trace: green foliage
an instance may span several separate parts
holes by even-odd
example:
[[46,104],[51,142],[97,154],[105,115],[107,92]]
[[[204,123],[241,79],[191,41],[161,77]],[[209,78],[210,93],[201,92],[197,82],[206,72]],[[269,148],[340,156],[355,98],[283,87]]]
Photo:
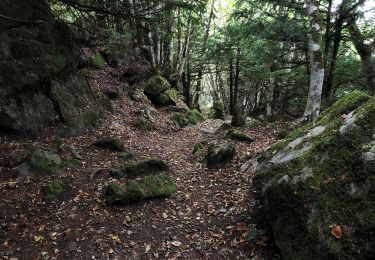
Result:
[[108,186],[104,196],[104,199],[107,204],[127,204],[144,200],[149,199],[164,197],[170,196],[177,191],[177,187],[173,182],[171,178],[165,175],[159,175],[155,176],[147,176],[138,181],[129,181],[123,186],[113,183]]
[[178,126],[181,128],[186,126],[187,124],[188,126],[188,122],[185,116],[185,114],[181,113],[174,113],[172,117],[172,121],[174,121],[177,125]]
[[62,181],[57,179],[58,180],[54,180],[48,183],[48,185],[43,188],[43,192],[45,199],[49,200],[53,200],[57,198],[64,190],[65,187],[63,182]]
[[198,143],[194,145],[194,148],[192,154],[197,157],[198,156],[200,156],[204,148],[204,145],[202,143]]

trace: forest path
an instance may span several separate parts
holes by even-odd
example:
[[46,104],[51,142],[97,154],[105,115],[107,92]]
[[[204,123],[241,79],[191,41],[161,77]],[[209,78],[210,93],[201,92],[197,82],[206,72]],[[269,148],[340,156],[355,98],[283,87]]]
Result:
[[[199,129],[218,122],[208,120],[199,125],[178,130],[170,120],[171,113],[164,109],[159,110],[159,118],[156,129],[150,132],[141,132],[133,126],[137,113],[145,105],[130,100],[127,94],[113,104],[115,112],[106,117],[97,128],[79,136],[60,139],[66,154],[69,154],[67,147],[73,145],[78,148],[83,158],[80,167],[68,171],[59,178],[69,187],[61,199],[45,203],[40,189],[54,177],[41,177],[31,178],[20,184],[14,184],[15,175],[11,170],[14,166],[14,158],[31,145],[53,147],[54,137],[59,127],[47,129],[32,137],[0,137],[1,158],[0,173],[0,257],[16,257],[20,259],[175,259],[247,259],[259,249],[264,241],[262,236],[256,236],[255,224],[260,220],[254,219],[255,210],[255,200],[252,195],[252,175],[238,171],[242,164],[273,142],[275,138],[275,131],[267,128],[256,128],[247,130],[247,134],[255,138],[255,142],[250,144],[235,142],[237,154],[232,161],[220,169],[208,170],[203,161],[203,156],[196,158],[191,153],[196,142],[209,139],[213,142],[229,142],[219,135],[202,133]],[[168,173],[177,185],[177,193],[168,198],[149,201],[123,206],[108,206],[103,203],[103,193],[107,184],[115,180],[109,174],[110,168],[117,168],[125,163],[115,152],[97,149],[91,145],[97,138],[104,135],[112,135],[121,138],[127,148],[135,152],[137,160],[156,156],[165,160],[170,164],[171,169]],[[110,69],[92,72],[92,81],[94,89],[102,96],[105,91],[124,83],[119,82],[118,72]],[[92,178],[92,172],[100,169]],[[127,179],[118,179],[120,183]]]

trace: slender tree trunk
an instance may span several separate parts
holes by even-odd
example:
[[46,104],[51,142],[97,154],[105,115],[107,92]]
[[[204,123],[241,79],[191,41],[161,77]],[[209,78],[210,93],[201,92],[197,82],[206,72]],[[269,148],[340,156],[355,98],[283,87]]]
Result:
[[321,45],[321,27],[319,21],[319,14],[318,5],[316,1],[312,0],[305,0],[306,5],[307,9],[308,21],[308,48],[310,59],[310,80],[308,97],[306,106],[304,114],[304,117],[310,121],[314,119],[319,115],[320,111],[322,91],[323,82],[324,78],[324,68],[323,55]]
[[234,82],[234,87],[233,100],[234,106],[236,106],[238,101],[239,84],[240,66],[240,59],[241,51],[239,39],[237,44],[236,61],[236,66]]
[[203,38],[201,53],[200,54],[201,58],[199,62],[198,69],[197,85],[196,86],[194,101],[194,105],[198,105],[201,92],[201,88],[203,75],[204,63],[203,65],[204,60],[203,59],[205,55],[207,47],[209,35],[211,27],[211,23],[214,15],[214,10],[215,0],[212,0],[211,5],[210,13],[206,27],[205,32],[205,34]]
[[234,89],[234,85],[233,76],[234,72],[233,59],[234,58],[230,57],[229,64],[229,97],[230,95],[229,104],[229,111],[231,115],[233,115],[234,103],[234,94],[233,96]]
[[367,80],[367,87],[370,94],[373,95],[375,94],[375,66],[374,62],[372,58],[372,50],[370,46],[366,44],[365,43],[365,39],[355,22],[351,22],[348,27],[351,37],[351,39],[361,59],[362,65],[363,68],[366,74]]
[[273,115],[272,106],[274,92],[275,84],[275,78],[274,73],[271,69],[270,71],[270,75],[268,89],[266,99],[266,115],[267,117],[271,117]]

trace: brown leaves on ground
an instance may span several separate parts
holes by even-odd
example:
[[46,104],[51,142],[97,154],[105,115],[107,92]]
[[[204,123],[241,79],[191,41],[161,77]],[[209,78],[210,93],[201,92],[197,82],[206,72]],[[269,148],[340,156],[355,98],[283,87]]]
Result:
[[[246,132],[257,141],[251,144],[236,142],[237,156],[222,169],[208,170],[202,160],[203,156],[196,158],[191,154],[195,143],[208,139],[218,143],[220,136],[202,133],[197,126],[178,130],[170,120],[171,114],[165,109],[158,110],[160,114],[156,129],[147,133],[139,131],[132,125],[138,112],[145,104],[134,102],[126,95],[112,104],[115,112],[107,115],[98,127],[79,136],[61,139],[63,155],[71,156],[69,146],[75,146],[83,158],[80,167],[69,170],[64,174],[58,177],[68,186],[62,197],[55,201],[45,202],[40,188],[54,177],[33,177],[20,184],[14,182],[16,176],[11,170],[15,165],[16,158],[27,148],[33,145],[55,147],[54,139],[60,126],[48,128],[33,136],[10,136],[0,137],[0,257],[8,258],[93,259],[117,258],[124,259],[149,259],[153,258],[168,259],[184,258],[189,259],[247,259],[255,248],[249,248],[248,235],[251,231],[248,225],[255,210],[255,200],[252,196],[252,177],[250,173],[240,173],[239,169],[242,164],[274,141],[275,131],[264,128],[253,128]],[[169,162],[171,169],[169,173],[177,185],[179,191],[170,198],[151,201],[119,207],[108,207],[102,201],[102,195],[107,184],[115,179],[108,174],[111,168],[120,168],[126,161],[118,157],[116,152],[98,149],[90,145],[98,138],[105,135],[115,136],[122,139],[127,149],[134,151],[138,160],[156,156]],[[120,86],[126,88],[126,82],[120,82],[121,70],[108,69],[91,72],[91,80],[93,88],[104,101],[104,91]],[[125,178],[116,181],[127,182]],[[228,225],[234,229],[228,230]],[[95,170],[96,174],[90,177]]]

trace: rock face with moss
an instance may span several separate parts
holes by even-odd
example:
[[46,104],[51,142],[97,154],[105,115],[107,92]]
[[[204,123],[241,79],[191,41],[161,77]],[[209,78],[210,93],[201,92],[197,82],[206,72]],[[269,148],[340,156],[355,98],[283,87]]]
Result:
[[34,147],[25,151],[21,157],[19,162],[22,163],[13,169],[18,173],[17,182],[21,182],[25,178],[29,176],[38,175],[50,175],[55,174],[65,169],[70,166],[77,164],[78,161],[60,157],[54,150],[44,148],[40,148]]
[[242,171],[252,171],[256,173],[254,183],[263,200],[265,211],[277,244],[280,249],[283,259],[371,259],[375,254],[375,239],[373,235],[375,230],[375,97],[369,98],[366,94],[356,91],[344,97],[323,113],[313,122],[289,134],[284,140],[280,141],[260,156],[248,162],[242,167]]
[[176,192],[177,189],[170,177],[163,175],[158,175],[156,176],[147,176],[138,181],[129,181],[123,186],[113,183],[108,186],[105,193],[104,197],[104,201],[108,204],[127,204],[137,202],[144,200],[169,196]]
[[235,155],[235,146],[232,144],[219,144],[215,145],[211,145],[208,147],[208,151],[206,156],[205,158],[207,163],[207,167],[210,169],[218,168],[231,161]]
[[146,160],[136,161],[128,164],[124,166],[121,170],[122,173],[128,176],[136,176],[144,174],[149,174],[166,171],[170,169],[169,168],[168,164],[164,161],[158,158],[151,158]]
[[171,118],[174,123],[179,127],[181,128],[185,127],[189,125],[195,125],[205,120],[205,118],[198,110],[194,109],[192,110],[188,110],[184,113],[180,113],[178,112],[174,113],[172,117]]
[[224,103],[221,101],[218,101],[214,102],[212,109],[214,110],[214,113],[213,118],[216,119],[220,119],[224,120],[225,110]]
[[230,139],[233,140],[238,141],[245,142],[249,143],[254,142],[254,139],[249,136],[246,134],[242,132],[238,131],[231,129],[233,130],[229,130],[226,134],[225,137]]
[[[0,130],[22,133],[27,132],[34,132],[39,129],[53,124],[57,115],[62,116],[61,120],[66,121],[66,118],[75,113],[76,109],[85,107],[87,99],[93,100],[91,92],[85,79],[72,78],[66,79],[65,76],[76,70],[79,59],[79,49],[68,27],[56,18],[50,10],[48,3],[42,0],[29,1],[15,0],[10,4],[6,1],[0,1],[1,14],[12,19],[1,19],[0,28]],[[60,85],[51,83],[58,75],[63,78]],[[19,20],[26,21],[34,21],[31,23],[23,23]],[[84,94],[81,99],[80,94]]]
[[171,88],[170,84],[169,83],[166,79],[161,76],[154,76],[148,80],[144,88],[144,92],[146,95],[151,101],[151,102],[160,107],[172,105],[176,105],[176,102],[178,98],[176,90]]

